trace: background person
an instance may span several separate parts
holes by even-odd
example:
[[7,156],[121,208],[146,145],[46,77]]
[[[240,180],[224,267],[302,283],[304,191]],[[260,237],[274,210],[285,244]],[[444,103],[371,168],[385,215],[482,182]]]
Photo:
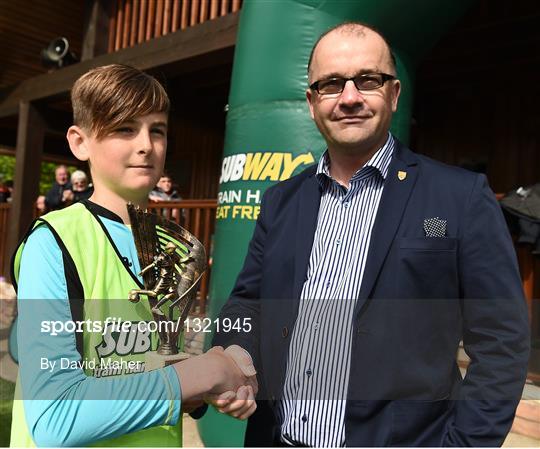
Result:
[[35,205],[38,211],[39,215],[41,215],[47,212],[47,206],[45,196],[41,195],[36,199],[36,201]]
[[8,200],[11,196],[11,192],[9,191],[8,187],[1,177],[0,178],[0,203],[8,202]]
[[154,202],[167,201],[179,201],[182,199],[175,188],[174,190],[172,178],[168,174],[163,174],[160,178],[155,188],[151,191],[149,195],[149,199]]
[[[150,192],[149,196],[149,200],[153,202],[174,201],[179,201],[182,199],[178,193],[173,187],[172,178],[168,174],[164,173],[160,178],[155,188]],[[172,219],[177,219],[180,215],[178,209],[173,209],[171,213]],[[166,215],[166,211],[164,209],[163,213]]]
[[56,210],[61,209],[69,205],[73,199],[73,195],[71,183],[69,181],[69,173],[67,167],[64,165],[59,165],[55,170],[55,181],[50,189],[45,196],[45,199],[47,210]]
[[81,170],[76,170],[71,176],[71,181],[73,196],[73,203],[83,200],[88,199],[92,195],[93,191],[93,186],[89,185],[88,178],[85,172]]

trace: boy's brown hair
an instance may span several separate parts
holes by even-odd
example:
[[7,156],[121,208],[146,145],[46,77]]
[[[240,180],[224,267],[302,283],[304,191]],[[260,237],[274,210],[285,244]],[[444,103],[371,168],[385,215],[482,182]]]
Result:
[[170,103],[166,92],[162,85],[152,76],[132,67],[118,64],[113,64],[93,69],[84,74],[75,82],[71,91],[71,100],[73,111],[74,124],[95,135],[97,139],[103,138],[124,122],[137,117],[153,113],[168,113]]

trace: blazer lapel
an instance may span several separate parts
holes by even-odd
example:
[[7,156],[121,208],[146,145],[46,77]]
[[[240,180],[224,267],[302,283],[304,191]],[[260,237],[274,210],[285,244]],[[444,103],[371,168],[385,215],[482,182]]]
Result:
[[299,194],[299,203],[297,211],[297,215],[295,253],[295,263],[293,293],[293,298],[296,302],[295,307],[298,303],[303,285],[307,276],[308,264],[314,239],[321,196],[321,190],[320,185],[314,173],[304,181],[301,187]]
[[396,141],[395,153],[389,169],[372,232],[366,265],[355,313],[357,314],[372,290],[380,270],[395,236],[412,190],[416,182],[418,171],[416,155]]

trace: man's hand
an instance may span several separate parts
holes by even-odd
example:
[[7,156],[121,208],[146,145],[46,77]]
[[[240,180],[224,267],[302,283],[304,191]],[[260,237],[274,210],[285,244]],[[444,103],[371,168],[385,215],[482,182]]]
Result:
[[208,396],[205,400],[216,408],[220,413],[224,413],[241,420],[249,418],[255,411],[257,407],[255,399],[255,395],[252,386],[241,386],[236,392],[229,391],[221,395],[212,397]]
[[211,404],[221,413],[225,413],[238,419],[246,419],[253,414],[257,407],[255,399],[258,390],[258,386],[256,378],[256,371],[253,365],[252,358],[246,350],[237,345],[232,345],[224,351],[237,365],[248,380],[248,384],[240,387],[236,391],[227,391],[219,395],[213,394],[206,394],[205,401]]
[[64,190],[62,194],[62,202],[68,202],[73,200],[74,198],[74,194],[72,190]]
[[[221,347],[213,347],[207,353],[173,364],[180,383],[182,394],[182,402],[187,406],[201,400],[207,395],[218,397],[227,391],[236,392],[243,386],[250,386],[252,392],[256,395],[257,387],[255,376],[255,370],[252,364],[247,362],[250,357],[248,353],[241,348],[237,346],[238,350],[233,348],[226,351]],[[243,399],[247,392],[242,392]]]

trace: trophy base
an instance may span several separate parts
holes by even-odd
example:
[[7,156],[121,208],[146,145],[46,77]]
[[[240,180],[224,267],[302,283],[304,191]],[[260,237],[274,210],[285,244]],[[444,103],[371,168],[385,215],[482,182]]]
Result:
[[175,363],[186,359],[190,357],[190,354],[180,352],[176,354],[168,355],[164,355],[160,354],[156,351],[150,351],[145,354],[145,371],[149,371],[162,368]]

